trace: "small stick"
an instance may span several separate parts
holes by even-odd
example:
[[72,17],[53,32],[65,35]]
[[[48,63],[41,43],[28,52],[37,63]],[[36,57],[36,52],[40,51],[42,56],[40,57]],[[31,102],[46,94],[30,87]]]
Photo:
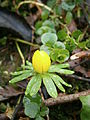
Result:
[[64,75],[67,77],[78,79],[84,81],[90,82],[90,79],[89,79],[82,77],[75,75]]
[[29,0],[27,1],[23,1],[19,3],[17,9],[19,9],[21,5],[26,4],[31,4],[29,3],[36,5],[43,7],[52,13],[54,13],[54,12],[51,8],[47,6],[42,3],[37,2]]
[[71,69],[75,69],[78,65],[79,66],[84,63],[88,61],[87,57],[86,59],[85,59],[79,63],[78,62],[75,66],[71,67]]
[[[44,96],[41,90],[41,87],[39,91],[41,95],[41,96],[43,103],[45,101]],[[49,120],[49,115],[45,116],[47,117],[47,120]]]
[[74,100],[79,100],[80,95],[81,96],[85,96],[90,95],[90,90],[87,90],[85,91],[73,94],[60,96],[60,94],[55,100],[54,98],[50,98],[44,101],[45,105],[47,106],[51,106],[64,103],[69,102],[76,101]]
[[22,105],[24,95],[23,95],[21,96],[20,96],[16,106],[12,116],[11,120],[15,120],[15,118]]
[[41,87],[39,91],[40,92],[43,103],[45,99],[44,100],[44,96],[41,90]]

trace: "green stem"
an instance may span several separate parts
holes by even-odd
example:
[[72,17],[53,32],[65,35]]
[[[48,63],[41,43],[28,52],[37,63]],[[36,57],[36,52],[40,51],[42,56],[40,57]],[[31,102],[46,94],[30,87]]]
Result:
[[34,44],[30,42],[17,38],[9,38],[12,40],[22,43],[35,47],[39,48],[41,47],[37,44]]
[[69,35],[71,34],[71,33],[66,25],[67,24],[65,24],[60,21],[58,22],[65,28],[66,28],[68,36]]
[[16,44],[17,49],[22,60],[23,65],[25,65],[25,60],[22,52],[21,51],[21,50],[17,42],[15,42]]

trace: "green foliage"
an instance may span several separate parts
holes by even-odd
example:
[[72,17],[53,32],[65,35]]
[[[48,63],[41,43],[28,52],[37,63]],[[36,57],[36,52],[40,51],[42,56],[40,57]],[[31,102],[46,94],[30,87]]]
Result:
[[[25,73],[22,72],[22,74],[18,76],[15,77],[9,81],[9,83],[13,83],[12,84],[23,80],[33,75],[33,73],[29,70],[27,71],[23,72]],[[18,71],[17,73],[19,74]],[[16,73],[16,72],[15,71],[15,73]]]
[[37,21],[35,25],[36,30],[37,30],[41,27],[43,22],[41,21]]
[[64,49],[54,49],[50,52],[50,56],[53,62],[54,61],[55,62],[56,61],[60,63],[62,63],[68,60],[69,56],[69,54],[68,50]]
[[[48,72],[52,72],[53,73],[53,72],[56,72],[61,74],[72,74],[75,73],[72,71],[71,70],[67,70],[67,69],[62,69],[66,67],[66,64],[65,64],[65,67],[64,67],[64,64],[63,65],[61,64],[61,66],[60,65],[51,65],[48,71]],[[62,66],[62,67],[61,67]]]
[[40,116],[36,116],[38,117],[34,120],[46,120]]
[[65,20],[66,24],[70,24],[72,20],[72,13],[71,12],[67,12]]
[[[42,76],[43,78],[43,82],[46,88],[48,93],[51,97],[56,98],[58,94],[57,95],[57,90],[55,86],[55,83],[57,87],[63,92],[65,92],[65,90],[63,86],[62,85],[62,84],[68,87],[71,87],[71,85],[67,83],[59,76],[55,74],[49,73],[47,73]],[[52,72],[50,68],[49,72]],[[69,70],[68,72],[70,72]]]
[[49,47],[45,45],[41,45],[40,50],[44,50],[49,56],[51,51],[50,47]]
[[44,105],[42,105],[42,100],[40,95],[38,94],[35,95],[31,97],[30,95],[24,96],[23,102],[25,110],[24,111],[26,116],[29,116],[31,118],[35,118],[35,120],[44,120],[44,118],[42,118],[49,114],[49,109]]
[[56,33],[54,22],[50,20],[46,20],[44,21],[40,21],[35,24],[36,32],[37,35],[43,35],[43,34],[48,32],[52,33]]
[[82,49],[86,48],[86,41],[82,41],[84,42],[79,42],[78,44],[79,48],[83,48]]
[[78,39],[79,35],[83,33],[79,30],[76,30],[72,32],[72,36],[73,38]]
[[21,67],[27,70],[18,71],[10,74],[14,76],[14,78],[13,78],[8,82],[12,84],[23,80],[33,75],[34,75],[34,71],[32,65],[32,64],[27,61],[26,60],[26,65]]
[[43,26],[41,27],[35,32],[39,35],[41,35],[47,32],[54,33],[56,32],[55,29],[53,29],[47,26]]
[[42,35],[41,38],[42,43],[47,46],[53,46],[53,45],[57,40],[57,35],[53,33],[46,33]]
[[45,20],[42,25],[45,26],[47,26],[53,29],[55,29],[55,27],[54,22],[49,20]]
[[48,0],[47,5],[52,8],[55,6],[56,2],[56,0]]
[[[50,74],[51,77],[57,86],[61,91],[65,92],[65,89],[60,85],[62,84],[66,86],[68,87],[72,87],[72,86],[64,81],[60,76],[52,74]],[[60,82],[61,84],[59,84]]]
[[[57,75],[56,75],[52,73],[68,74],[73,74],[74,72],[70,70],[64,68],[69,68],[69,64],[61,64],[51,65],[47,73],[40,74],[35,72],[33,68],[31,63],[28,61],[26,61],[26,66],[22,66],[24,67],[24,70],[15,72],[11,74],[15,77],[8,82],[13,84],[22,80],[27,79],[27,78],[32,76],[31,80],[29,81],[27,86],[26,88],[25,95],[29,95],[32,96],[36,94],[37,94],[37,93],[39,90],[40,89],[42,80],[43,80],[43,82],[47,90],[48,94],[52,97],[56,98],[58,94],[57,95],[57,91],[56,87],[57,86],[61,91],[65,92],[65,90],[61,84],[63,84],[68,87],[71,87],[71,85],[67,84],[62,78]],[[34,118],[36,114],[32,115],[31,117],[33,118],[34,115]],[[37,111],[38,109],[37,105],[35,105],[35,106],[37,107]],[[56,77],[56,82],[54,78]],[[32,108],[34,103],[31,106]],[[29,116],[28,114],[30,113],[27,113],[28,117]],[[56,83],[56,86],[55,85]]]
[[72,37],[67,37],[65,43],[66,49],[70,51],[71,52],[77,47],[76,44],[75,39]]
[[27,102],[25,105],[26,110],[25,108],[25,114],[31,118],[35,118],[36,115],[40,109],[38,105],[39,104],[37,104],[33,102],[32,103],[30,102],[31,103]]
[[56,7],[55,5],[54,10],[57,15],[61,15],[62,13],[62,9],[61,4],[56,4]]
[[0,103],[0,112],[2,112],[2,113],[6,111],[7,107],[5,104],[6,103]]
[[82,102],[82,106],[81,115],[80,113],[81,120],[90,120],[90,95],[86,96],[82,96],[81,95],[80,100]]
[[60,42],[58,41],[54,43],[53,48],[57,49],[55,48],[64,49],[65,49],[65,46],[63,42]]
[[54,98],[56,98],[58,94],[57,93],[56,87],[55,86],[50,76],[46,75],[44,76],[43,77],[43,82],[47,90],[48,94]]
[[41,15],[42,20],[47,20],[47,19],[49,15],[49,11],[45,10],[44,9]]
[[[47,91],[49,95],[54,98],[56,98],[58,94],[57,94],[57,89],[56,90],[55,83],[56,85],[62,92],[65,92],[65,90],[64,87],[62,86],[62,84],[68,87],[73,87],[70,84],[67,83],[59,76],[55,74],[50,73],[50,72],[54,72],[54,71],[52,71],[53,66],[50,68],[49,73],[47,73],[42,76],[43,77],[43,82],[47,90]],[[54,67],[55,68],[55,71],[57,69],[57,66],[56,67]],[[67,70],[69,74],[71,71],[69,71]],[[59,73],[60,71],[58,72]],[[71,74],[74,72],[71,73]],[[57,72],[57,71],[56,71]]]
[[42,116],[48,115],[49,113],[49,109],[45,106],[44,105],[41,109],[40,114]]
[[61,83],[60,83],[59,79],[56,78],[59,77],[59,76],[51,74],[49,74],[56,85],[62,92],[65,92],[65,90]]
[[65,49],[65,46],[63,42],[61,42],[57,41],[57,35],[54,33],[46,33],[41,36],[41,40],[43,44],[40,48],[40,50],[43,50],[47,52],[50,56],[53,62],[54,61],[55,62],[56,61],[60,63],[62,63],[68,60],[69,56],[69,51]]
[[31,80],[29,82],[26,89],[25,93],[26,95],[29,94],[32,96],[36,94],[40,88],[41,84],[41,79],[40,75],[36,74],[38,75],[33,76]]
[[90,38],[86,40],[86,48],[87,46],[90,50]]
[[77,5],[82,3],[82,0],[75,0],[75,4]]
[[59,40],[61,41],[65,41],[67,34],[65,29],[61,29],[63,30],[59,30],[57,34]]
[[72,3],[69,4],[63,1],[61,6],[62,6],[63,9],[67,11],[72,11],[74,9],[75,5],[76,4]]
[[0,38],[0,43],[1,45],[5,45],[7,40],[7,37],[2,37],[4,38]]

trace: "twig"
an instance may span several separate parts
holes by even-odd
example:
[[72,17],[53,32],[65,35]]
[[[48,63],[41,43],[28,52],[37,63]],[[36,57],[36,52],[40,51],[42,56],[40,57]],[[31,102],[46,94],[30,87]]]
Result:
[[43,102],[44,100],[44,96],[42,92],[41,87],[39,91],[40,92],[42,100]]
[[80,77],[76,75],[64,75],[67,77],[73,78],[84,81],[90,82],[90,79],[84,78],[85,77]]
[[[41,87],[39,91],[41,95],[41,96],[43,103],[45,101],[44,96],[42,92]],[[47,120],[49,120],[49,115],[45,116],[47,117]]]
[[15,118],[22,105],[23,97],[25,95],[20,96],[20,97],[16,106],[13,114],[11,120],[15,120]]
[[85,9],[84,3],[82,1],[81,7],[85,16],[86,19],[89,25],[90,25],[90,21],[89,20],[88,15]]
[[17,49],[22,60],[23,65],[25,65],[25,60],[22,52],[21,51],[21,50],[17,42],[15,42],[16,44]]
[[51,8],[47,6],[42,3],[37,2],[29,0],[27,1],[23,1],[19,3],[17,9],[19,9],[21,5],[26,4],[31,4],[29,3],[33,4],[43,7],[52,13],[54,13],[54,12]]
[[52,106],[58,104],[69,102],[76,101],[74,100],[79,100],[80,95],[81,96],[85,96],[90,95],[90,90],[87,90],[85,91],[73,94],[68,95],[58,96],[55,100],[54,98],[50,98],[44,101],[45,105],[48,106]]
[[82,64],[87,62],[89,60],[87,58],[82,61],[78,63],[74,66],[71,67],[71,69],[75,69],[76,67],[81,65]]

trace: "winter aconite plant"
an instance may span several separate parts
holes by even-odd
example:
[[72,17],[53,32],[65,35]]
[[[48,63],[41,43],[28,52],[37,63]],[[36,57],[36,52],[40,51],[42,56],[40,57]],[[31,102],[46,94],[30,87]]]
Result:
[[61,85],[64,85],[68,87],[71,87],[71,85],[67,83],[58,75],[57,76],[57,72],[59,74],[73,74],[74,72],[70,70],[69,70],[65,68],[69,68],[69,64],[68,63],[64,64],[57,64],[51,65],[51,61],[50,58],[46,52],[37,50],[34,54],[32,58],[32,63],[28,61],[26,61],[26,65],[21,67],[24,69],[21,71],[15,72],[11,74],[15,77],[11,80],[10,79],[10,83],[12,83],[12,84],[23,80],[27,78],[29,79],[30,77],[30,81],[29,81],[27,86],[26,89],[25,93],[26,95],[30,94],[28,95],[32,96],[34,95],[39,91],[42,81],[45,86],[48,93],[51,97],[56,98],[58,94],[57,91],[56,86],[63,92],[65,92],[65,90],[63,86]]

